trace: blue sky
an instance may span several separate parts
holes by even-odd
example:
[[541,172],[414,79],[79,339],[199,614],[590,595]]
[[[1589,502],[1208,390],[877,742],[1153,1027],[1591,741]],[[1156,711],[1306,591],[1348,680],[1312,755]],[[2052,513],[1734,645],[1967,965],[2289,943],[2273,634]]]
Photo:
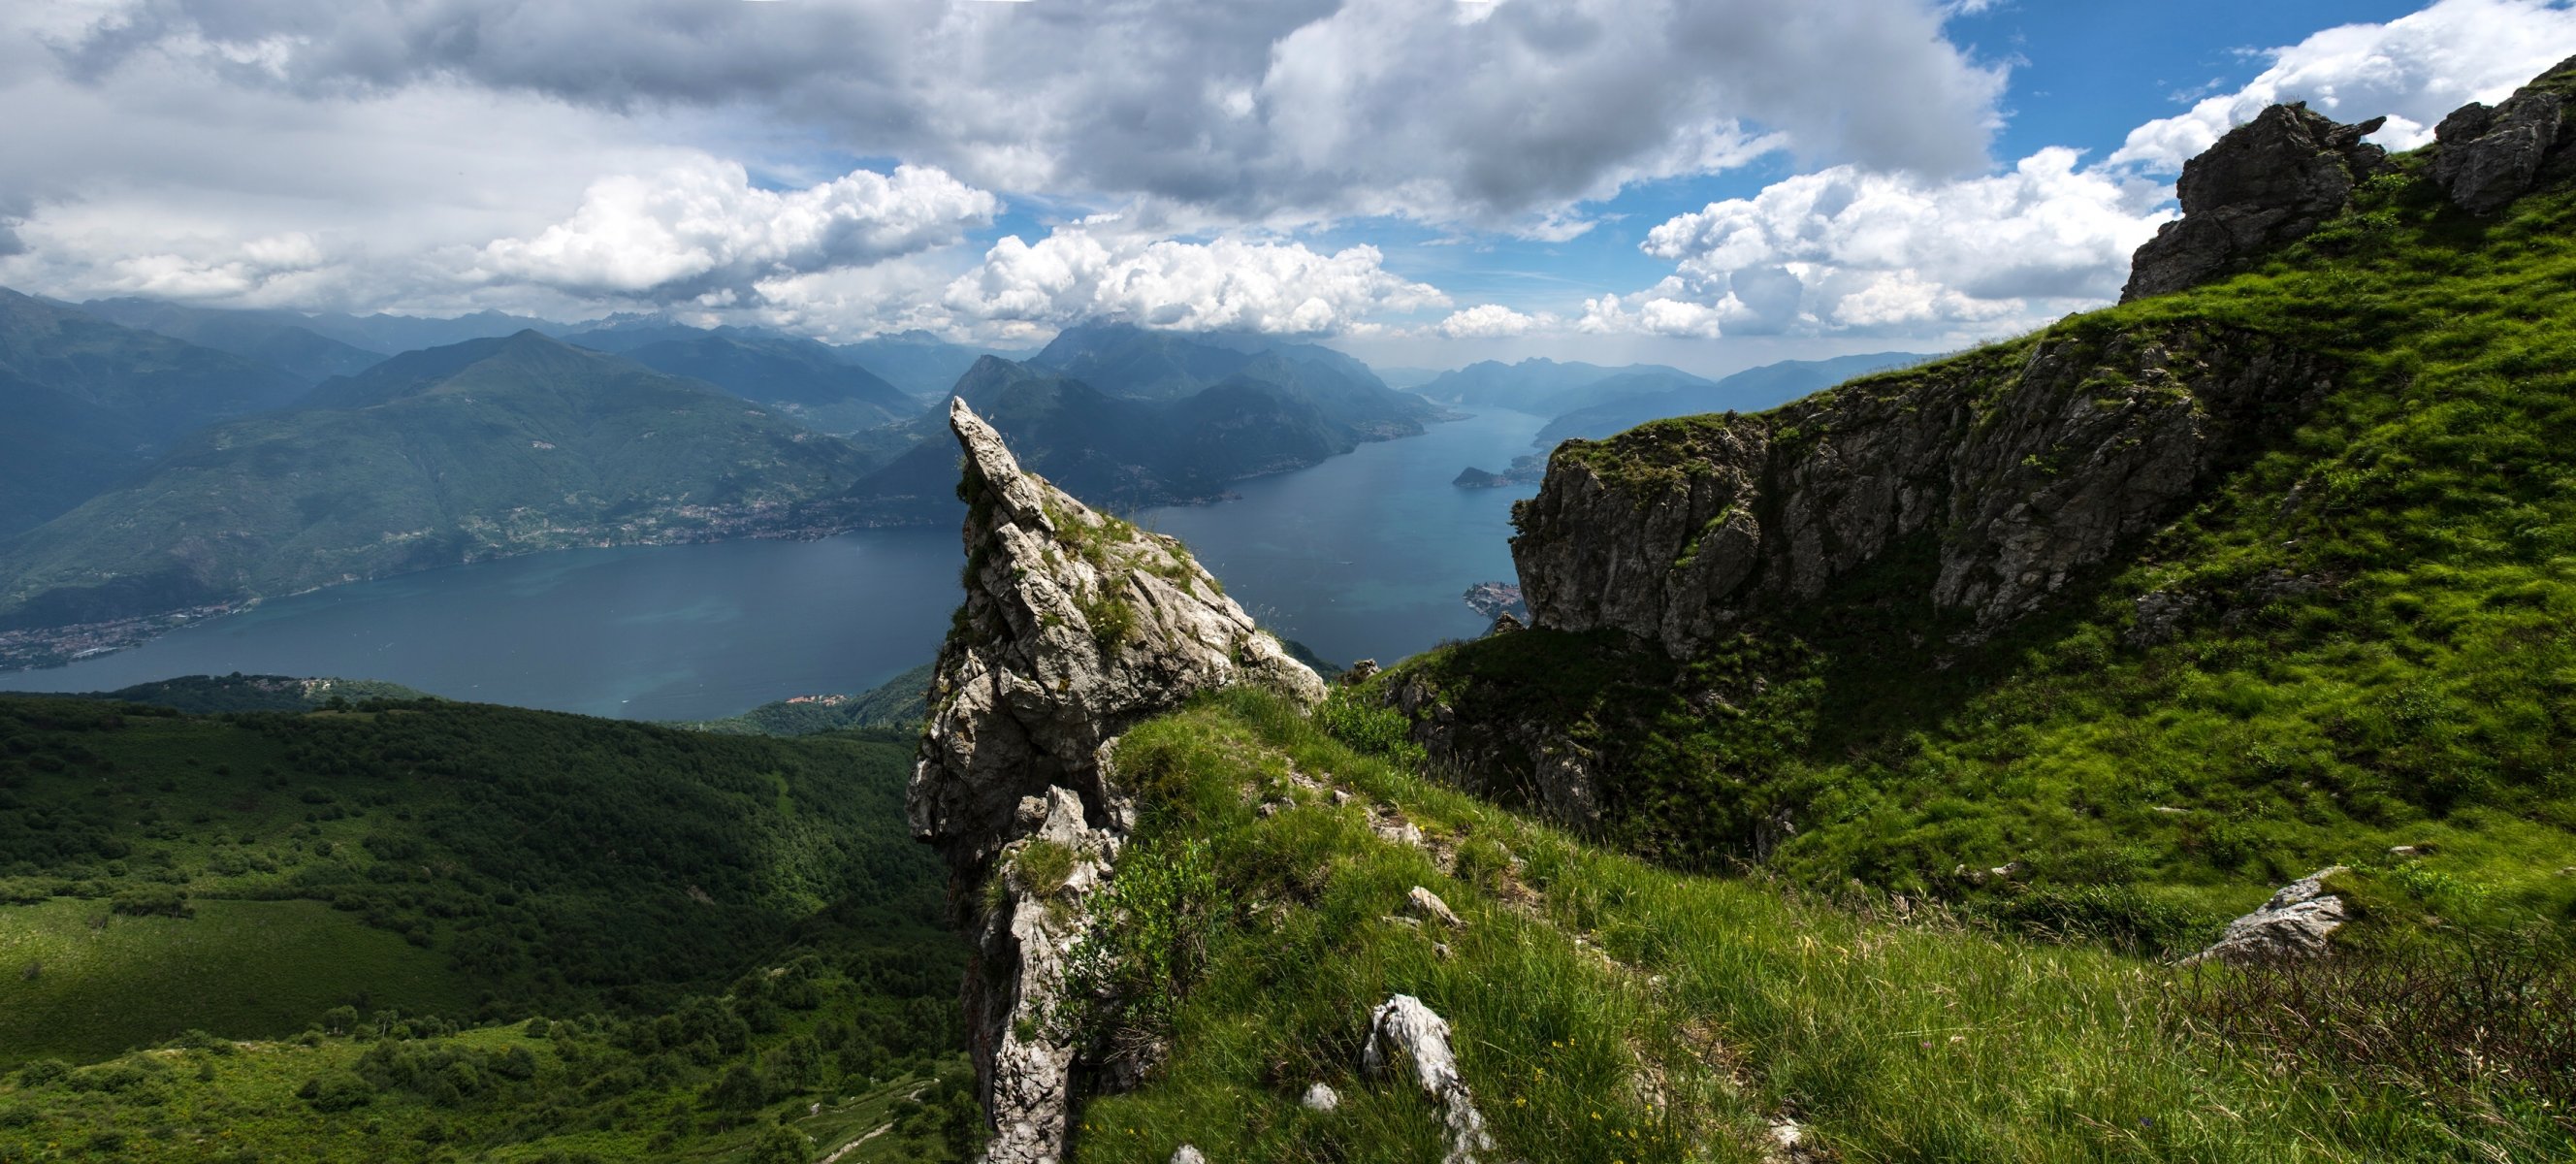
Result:
[[1935,352],[2010,333],[2115,296],[2130,251],[2170,215],[2170,182],[2183,159],[2272,100],[2303,99],[2344,120],[2395,114],[2380,140],[2405,149],[2458,103],[2493,98],[2576,49],[2570,0],[2078,3],[2031,0],[1192,0],[641,0],[614,6],[482,0],[68,0],[0,9],[0,101],[47,114],[0,123],[0,284],[68,298],[136,294],[211,305],[448,314],[488,307],[568,318],[643,310],[846,339],[911,327],[994,343],[1033,343],[1075,318],[1318,337],[1382,362],[1438,366],[1519,355],[1658,360],[1714,372],[1788,356],[1897,348]]

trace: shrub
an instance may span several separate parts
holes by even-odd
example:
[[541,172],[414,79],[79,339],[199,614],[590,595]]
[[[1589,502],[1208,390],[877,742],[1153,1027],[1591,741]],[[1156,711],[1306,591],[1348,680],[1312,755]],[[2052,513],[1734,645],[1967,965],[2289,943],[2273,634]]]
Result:
[[193,908],[176,888],[158,885],[147,885],[118,891],[109,901],[112,913],[134,916],[161,916],[184,918],[193,916]]
[[1157,1041],[1168,1032],[1174,1009],[1203,973],[1212,943],[1230,918],[1231,904],[1205,839],[1190,839],[1175,847],[1131,848],[1123,856],[1107,886],[1094,897],[1092,926],[1070,954],[1065,1002],[1050,1021],[1107,1044],[1113,1056]]
[[1381,756],[1401,765],[1418,766],[1428,758],[1425,749],[1411,739],[1411,721],[1397,709],[1374,702],[1367,688],[1335,687],[1315,713],[1316,721],[1327,733],[1356,750]]
[[347,1111],[371,1103],[375,1096],[375,1087],[353,1072],[336,1069],[310,1079],[295,1093],[318,1111],[328,1113]]

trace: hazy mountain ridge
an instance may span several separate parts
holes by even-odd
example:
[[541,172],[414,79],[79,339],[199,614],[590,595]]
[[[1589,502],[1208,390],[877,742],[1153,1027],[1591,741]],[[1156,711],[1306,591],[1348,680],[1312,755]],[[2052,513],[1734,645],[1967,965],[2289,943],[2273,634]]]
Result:
[[134,483],[95,498],[0,550],[7,624],[37,626],[91,621],[252,595],[273,595],[413,569],[557,547],[832,532],[838,519],[799,508],[845,489],[866,469],[866,457],[845,443],[804,430],[704,384],[526,332],[402,355],[315,389],[309,405],[215,427],[189,439]]
[[304,325],[301,317],[292,312],[208,309],[131,297],[82,302],[79,310],[109,322],[148,331],[266,363],[316,384],[333,376],[356,373],[386,357],[387,352],[362,348],[325,335]]
[[[1115,324],[1073,327],[1027,363],[985,356],[951,388],[1009,438],[1030,466],[1093,504],[1122,509],[1217,498],[1235,480],[1312,465],[1369,441],[1417,434],[1441,412],[1422,399],[1386,388],[1355,359],[1309,344],[1270,345],[1249,338],[1177,335]],[[912,444],[852,493],[885,520],[943,522],[955,519],[954,458],[943,409],[861,438],[871,449],[897,434]]]
[[137,468],[187,434],[210,423],[287,405],[310,383],[268,364],[99,318],[0,288],[0,408],[8,413],[0,459],[0,537],[15,533],[58,515]]

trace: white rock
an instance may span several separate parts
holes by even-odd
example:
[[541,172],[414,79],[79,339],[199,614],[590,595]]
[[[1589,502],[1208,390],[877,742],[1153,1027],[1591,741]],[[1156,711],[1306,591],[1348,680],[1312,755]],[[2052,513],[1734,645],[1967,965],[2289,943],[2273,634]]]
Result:
[[2216,943],[2183,961],[2184,966],[2210,960],[2238,964],[2310,959],[2328,954],[2330,936],[2348,920],[2348,911],[2342,898],[2325,892],[2321,881],[2346,869],[2335,865],[2285,886],[2260,908],[2231,922]]
[[1410,1058],[1420,1089],[1444,1106],[1444,1121],[1451,1135],[1451,1145],[1441,1164],[1475,1164],[1475,1153],[1494,1147],[1468,1086],[1458,1072],[1447,1022],[1412,995],[1395,995],[1373,1012],[1362,1056],[1362,1070],[1375,1077],[1392,1071],[1397,1054]]
[[1310,1085],[1301,1099],[1300,1106],[1306,1110],[1316,1112],[1331,1112],[1337,1109],[1340,1101],[1337,1092],[1327,1085],[1320,1082]]
[[[964,536],[969,555],[963,610],[937,664],[930,717],[908,791],[907,811],[913,831],[946,857],[979,952],[963,999],[994,1134],[985,1152],[988,1164],[1052,1164],[1064,1156],[1075,1049],[1048,1020],[1063,983],[1066,957],[1088,925],[1087,895],[1103,882],[1137,812],[1106,762],[1120,732],[1208,690],[1243,684],[1266,686],[1309,706],[1325,697],[1325,685],[1228,598],[1176,540],[1111,521],[1019,466],[999,435],[960,400],[952,403],[949,421],[965,455],[961,494],[970,500]],[[1064,888],[1044,904],[1014,890],[988,909],[977,906],[997,860],[1031,836],[1072,848],[1078,859]],[[1113,611],[1121,629],[1092,625]]]
[[1463,928],[1465,923],[1440,897],[1427,888],[1417,885],[1408,890],[1407,900],[1409,908],[1425,921],[1438,923],[1453,929]]
[[1177,1148],[1169,1159],[1169,1164],[1207,1164],[1205,1156],[1193,1145],[1184,1144]]

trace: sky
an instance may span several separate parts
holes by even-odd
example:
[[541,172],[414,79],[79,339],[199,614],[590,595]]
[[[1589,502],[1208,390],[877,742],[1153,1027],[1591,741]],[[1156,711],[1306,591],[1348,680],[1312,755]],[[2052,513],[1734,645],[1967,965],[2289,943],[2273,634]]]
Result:
[[569,320],[629,311],[769,327],[841,342],[910,329],[1001,346],[1039,342],[1076,319],[1329,341],[1377,364],[1434,367],[1527,356],[1664,362],[1714,374],[1772,360],[1880,350],[1949,351],[2115,300],[2133,250],[2174,214],[2171,183],[2186,159],[2273,101],[2301,100],[2342,121],[2389,116],[2374,140],[2399,150],[2426,143],[2441,115],[2471,100],[2493,101],[2576,50],[2575,0],[1260,0],[18,0],[1,8],[0,286],[73,300],[133,294],[195,304],[442,315],[491,308]]

